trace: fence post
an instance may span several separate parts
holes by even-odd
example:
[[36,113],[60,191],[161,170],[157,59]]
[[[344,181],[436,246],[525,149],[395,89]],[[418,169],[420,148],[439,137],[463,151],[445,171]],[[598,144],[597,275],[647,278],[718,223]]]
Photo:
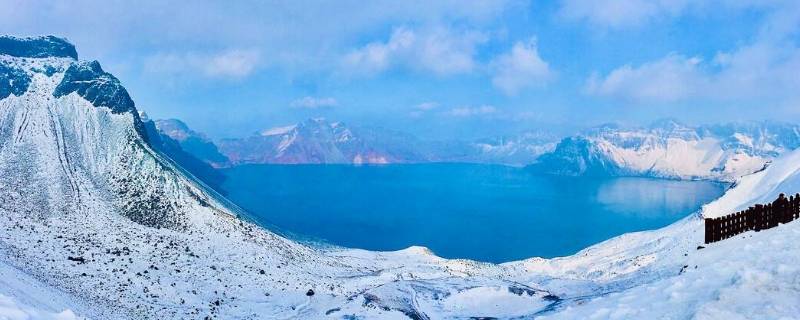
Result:
[[744,211],[741,211],[737,213],[737,225],[736,230],[737,234],[742,233],[745,231],[744,224],[745,226],[744,219]]
[[709,218],[704,218],[705,224],[705,244],[708,244],[713,242],[713,219]]
[[769,223],[766,229],[770,228],[775,227],[773,226],[777,225],[777,221],[775,211],[775,207],[772,203],[768,203],[770,204],[767,204],[767,211],[769,215]]
[[724,227],[723,231],[724,229],[723,239],[725,239],[730,238],[732,229],[731,227],[732,225],[732,216],[733,215],[729,214],[723,218]]
[[791,200],[792,206],[792,220],[800,218],[800,193],[799,193],[793,196],[792,202]]
[[767,229],[771,228],[772,224],[772,207],[771,203],[769,203],[764,205],[765,218],[766,222],[766,223],[762,229]]
[[789,222],[788,218],[788,204],[787,206],[788,201],[785,196],[782,192],[777,199],[773,203],[773,207],[776,214],[776,221],[775,225],[777,226],[778,222],[785,224]]
[[794,218],[796,219],[800,219],[800,193],[794,195]]
[[764,211],[763,209],[763,205],[759,204],[757,204],[753,207],[754,225],[754,229],[757,233],[758,232],[762,229],[763,221],[763,215]]

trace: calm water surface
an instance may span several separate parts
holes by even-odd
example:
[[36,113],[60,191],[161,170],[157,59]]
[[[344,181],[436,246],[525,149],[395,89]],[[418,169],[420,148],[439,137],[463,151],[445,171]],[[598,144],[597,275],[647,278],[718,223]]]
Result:
[[594,178],[535,175],[523,169],[492,165],[450,164],[416,164],[410,165],[360,166],[336,165],[248,165],[225,170],[228,180],[222,185],[230,199],[250,212],[257,222],[273,225],[293,233],[342,246],[375,250],[396,250],[420,244],[447,258],[466,258],[483,261],[504,262],[537,256],[550,257],[569,255],[591,245],[623,233],[662,227],[688,215],[722,194],[726,185],[709,182],[693,182],[638,178]]

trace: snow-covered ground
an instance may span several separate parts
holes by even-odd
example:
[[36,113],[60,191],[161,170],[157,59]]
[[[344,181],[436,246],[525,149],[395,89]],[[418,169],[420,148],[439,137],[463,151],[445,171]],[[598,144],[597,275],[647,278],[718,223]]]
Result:
[[0,319],[16,320],[43,319],[61,320],[84,319],[75,313],[74,308],[80,306],[79,302],[71,299],[62,292],[49,286],[17,269],[6,264],[0,259]]
[[94,319],[178,319],[211,317],[245,319],[376,319],[457,319],[473,317],[623,318],[682,319],[797,318],[800,298],[800,222],[756,233],[752,232],[700,248],[703,241],[703,216],[718,216],[800,186],[800,151],[789,152],[766,169],[744,178],[723,197],[694,214],[664,229],[621,235],[568,257],[549,259],[534,258],[499,265],[439,258],[425,248],[415,247],[395,252],[377,252],[300,243],[249,223],[246,216],[148,146],[138,127],[136,111],[115,113],[89,94],[99,91],[117,95],[122,93],[114,80],[96,70],[76,84],[95,86],[93,90],[74,90],[57,97],[53,94],[76,61],[69,58],[17,58],[0,55],[0,63],[24,71],[31,83],[24,92],[0,100],[0,318],[49,319],[84,317]]

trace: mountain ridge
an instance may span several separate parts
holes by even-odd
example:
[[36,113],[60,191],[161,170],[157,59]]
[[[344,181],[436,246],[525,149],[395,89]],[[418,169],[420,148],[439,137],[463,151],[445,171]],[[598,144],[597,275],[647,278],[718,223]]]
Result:
[[740,177],[760,170],[774,158],[800,146],[800,126],[770,121],[705,125],[690,127],[671,120],[664,120],[647,127],[624,128],[611,126],[603,126],[586,130],[581,134],[563,139],[552,152],[541,155],[529,169],[538,172],[566,175],[613,176],[641,176],[674,179],[701,179],[731,182]]
[[[545,133],[528,131],[518,135],[469,141],[453,140],[425,140],[408,133],[372,126],[350,126],[342,122],[332,121],[322,118],[311,118],[295,124],[264,129],[246,138],[228,138],[215,141],[191,129],[184,123],[176,119],[155,120],[163,133],[180,142],[188,152],[218,168],[246,164],[308,164],[312,163],[361,164],[421,163],[436,162],[463,162],[501,164],[523,166],[554,146],[555,137]],[[185,141],[195,141],[192,146]],[[203,144],[202,149],[196,144]]]

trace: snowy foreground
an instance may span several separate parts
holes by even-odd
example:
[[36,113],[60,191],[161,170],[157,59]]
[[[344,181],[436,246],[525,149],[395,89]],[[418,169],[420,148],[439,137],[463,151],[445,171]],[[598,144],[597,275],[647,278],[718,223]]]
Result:
[[[94,64],[63,56],[14,57],[0,54],[0,64],[12,72],[11,86],[30,82],[0,100],[0,319],[185,319],[190,318],[299,319],[455,319],[475,317],[516,318],[680,319],[793,318],[800,314],[800,222],[756,233],[751,232],[702,248],[703,224],[697,213],[661,230],[622,235],[568,257],[553,259],[531,259],[498,265],[440,258],[423,248],[415,247],[396,252],[373,252],[298,243],[250,223],[236,209],[149,147],[135,109],[118,81]],[[793,151],[776,160],[767,169],[741,179],[734,188],[702,210],[705,216],[723,215],[750,204],[774,198],[779,193],[800,191],[800,151]]]

